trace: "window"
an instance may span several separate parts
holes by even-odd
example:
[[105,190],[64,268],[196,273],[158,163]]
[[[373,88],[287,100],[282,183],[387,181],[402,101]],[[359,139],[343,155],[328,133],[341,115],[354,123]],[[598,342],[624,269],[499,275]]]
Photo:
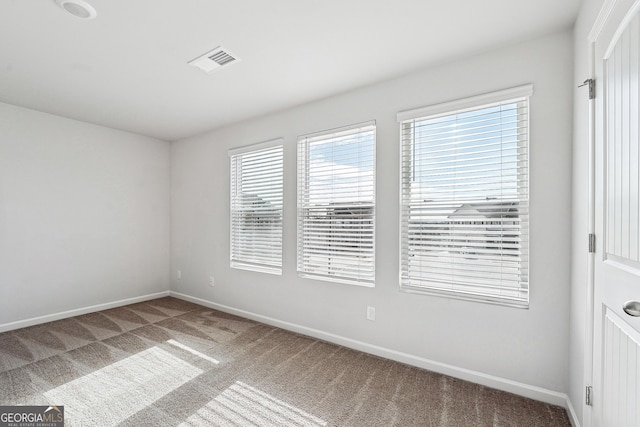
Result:
[[375,196],[375,122],[299,137],[298,143],[298,273],[303,277],[369,286],[373,286],[375,279],[374,250]]
[[230,229],[231,267],[281,274],[282,270],[282,223],[283,201],[283,146],[282,139],[230,151],[231,171]]
[[437,294],[523,307],[528,306],[528,136],[529,123],[528,102],[533,87],[525,86],[459,101],[398,113],[398,119],[401,124],[402,167],[401,258],[401,287],[405,290]]

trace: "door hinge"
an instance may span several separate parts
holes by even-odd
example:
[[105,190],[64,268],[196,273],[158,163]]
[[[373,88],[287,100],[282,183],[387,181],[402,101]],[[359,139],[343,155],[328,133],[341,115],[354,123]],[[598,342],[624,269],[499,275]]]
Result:
[[595,80],[593,79],[587,79],[580,85],[578,87],[588,86],[589,94],[589,98],[590,100],[595,99]]
[[596,249],[596,239],[595,234],[591,233],[589,234],[588,243],[588,249],[589,253],[595,253]]
[[585,400],[585,404],[588,406],[592,406],[592,395],[593,391],[592,386],[588,386],[586,387]]

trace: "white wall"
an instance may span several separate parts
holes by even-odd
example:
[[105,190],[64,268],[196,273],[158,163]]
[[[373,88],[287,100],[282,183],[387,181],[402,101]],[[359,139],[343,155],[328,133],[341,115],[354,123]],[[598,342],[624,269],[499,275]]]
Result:
[[587,320],[588,254],[588,216],[589,138],[589,109],[588,92],[586,88],[576,88],[585,80],[592,77],[590,68],[588,52],[588,36],[604,0],[583,0],[580,12],[574,28],[574,60],[575,64],[573,85],[574,89],[574,131],[572,177],[572,270],[570,312],[570,384],[568,392],[579,422],[583,424],[585,407],[584,403],[585,384],[584,380],[585,370],[585,352],[591,351],[585,343]]
[[[570,256],[571,158],[573,65],[572,35],[568,31],[434,68],[397,79],[171,144],[172,176],[172,290],[228,306],[440,362],[560,392],[568,389]],[[531,304],[528,310],[404,293],[398,291],[399,253],[399,129],[395,116],[398,111],[516,86],[533,82],[535,92],[531,100]],[[363,121],[377,119],[377,283],[374,289],[303,279],[296,275],[296,180],[295,176],[296,136]],[[229,149],[278,137],[285,138],[284,268],[282,277],[229,268]],[[365,320],[366,305],[376,306],[376,322]],[[215,275],[216,287],[208,287],[208,275]],[[175,270],[182,270],[182,280],[175,280]]]
[[170,199],[170,143],[0,103],[0,325],[41,316],[169,290]]

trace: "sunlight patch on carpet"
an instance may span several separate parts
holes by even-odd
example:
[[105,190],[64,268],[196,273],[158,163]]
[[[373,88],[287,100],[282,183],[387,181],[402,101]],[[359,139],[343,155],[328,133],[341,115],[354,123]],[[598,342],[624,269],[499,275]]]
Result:
[[171,339],[166,342],[172,345],[182,349],[195,355],[216,365],[220,363],[219,361],[196,350],[188,346],[178,342],[172,339]]
[[269,394],[239,381],[236,382],[199,410],[182,424],[181,427],[192,426],[207,426],[214,422],[220,426],[255,425],[260,426],[297,427],[309,427],[326,426],[327,422],[283,401],[276,398]]
[[65,407],[65,415],[71,425],[89,425],[114,426],[201,374],[203,371],[160,348],[153,347],[48,391],[43,394],[52,402],[61,402]]

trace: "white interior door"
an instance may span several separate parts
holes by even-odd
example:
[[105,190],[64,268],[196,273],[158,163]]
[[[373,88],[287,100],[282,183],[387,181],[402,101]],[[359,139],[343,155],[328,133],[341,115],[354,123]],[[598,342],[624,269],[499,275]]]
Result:
[[620,0],[609,3],[608,14],[595,40],[594,53],[597,91],[595,133],[596,145],[595,219],[597,246],[594,263],[594,314],[593,426],[610,427],[640,427],[640,316],[640,267],[640,165],[639,144],[640,90],[639,86],[640,30],[640,0]]

